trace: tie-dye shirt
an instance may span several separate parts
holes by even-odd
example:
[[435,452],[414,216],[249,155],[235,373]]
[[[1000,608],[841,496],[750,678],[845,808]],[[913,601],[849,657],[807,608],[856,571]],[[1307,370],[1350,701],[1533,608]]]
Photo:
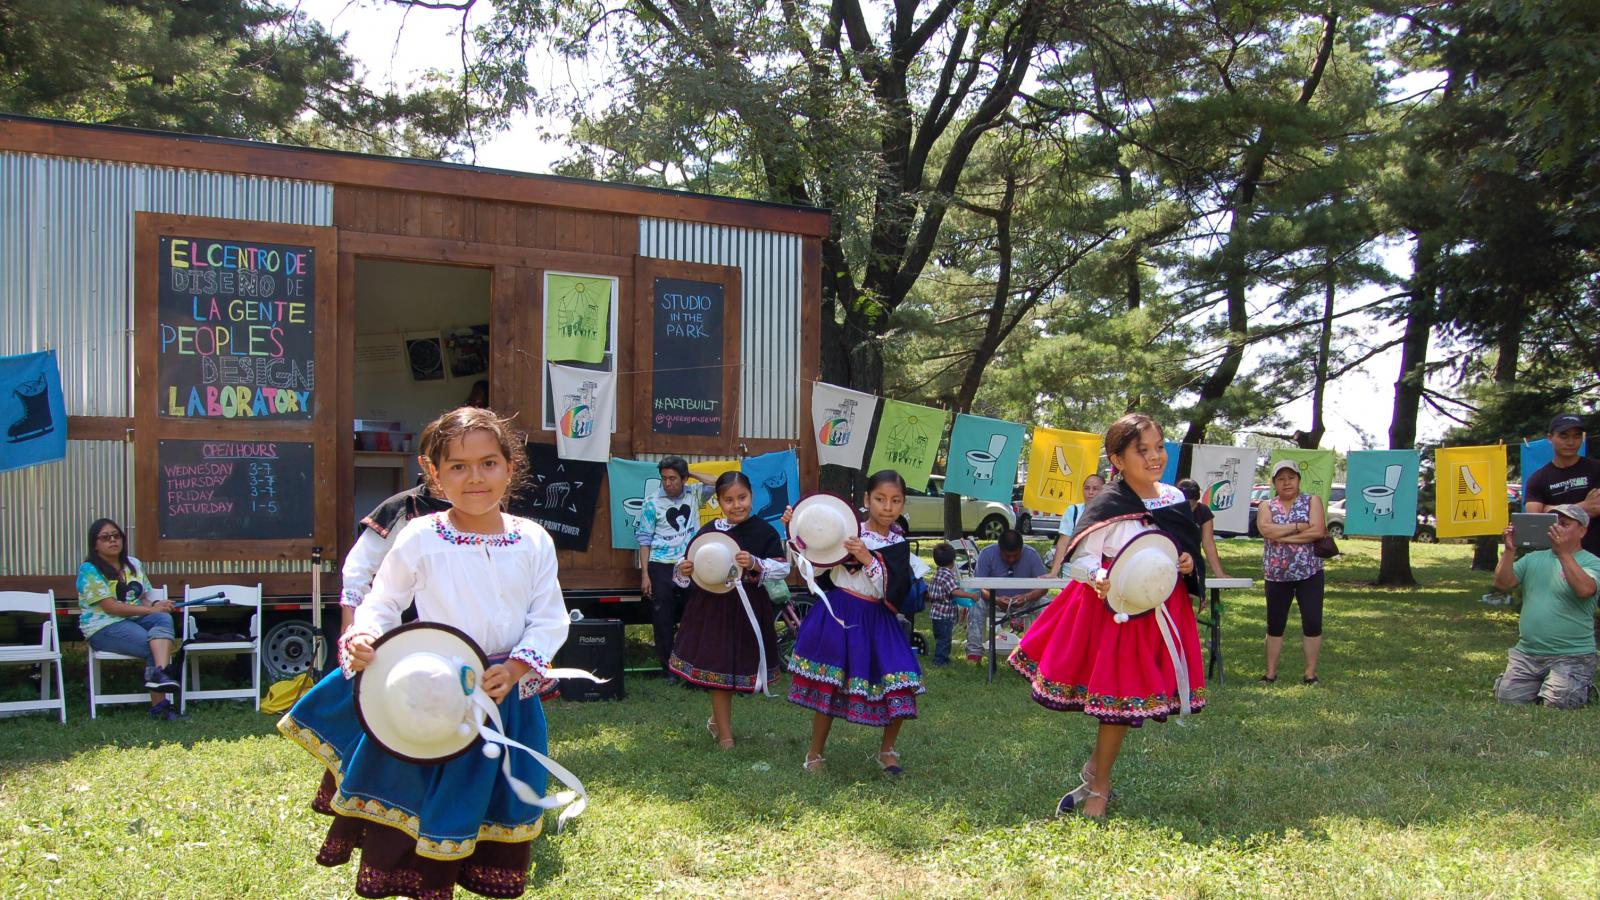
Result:
[[[116,583],[107,580],[93,563],[86,561],[81,565],[77,578],[77,592],[80,609],[80,629],[85,638],[123,618],[103,611],[100,605],[105,599],[117,599]],[[121,579],[125,582],[137,582],[143,585],[145,597],[153,590],[153,586],[143,572],[142,566],[137,559],[129,557],[129,566],[124,568]],[[143,603],[143,597],[126,601],[137,605]]]

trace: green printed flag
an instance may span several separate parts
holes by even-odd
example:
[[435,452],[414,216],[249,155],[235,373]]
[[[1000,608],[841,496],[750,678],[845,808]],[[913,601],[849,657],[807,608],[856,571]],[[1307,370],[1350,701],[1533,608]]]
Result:
[[985,417],[962,414],[956,416],[947,457],[945,491],[975,498],[1010,504],[1020,455],[1026,437],[1026,429],[1022,425]]
[[576,361],[594,364],[603,362],[609,330],[609,318],[614,280],[606,277],[558,274],[550,273],[545,278],[545,347],[547,360],[554,362]]
[[875,442],[868,469],[869,473],[889,468],[898,471],[910,487],[920,490],[926,486],[950,415],[947,411],[886,399],[883,403]]
[[1269,461],[1268,472],[1281,460],[1287,459],[1295,462],[1299,468],[1301,477],[1300,492],[1317,495],[1322,499],[1325,511],[1330,498],[1335,468],[1335,454],[1333,450],[1313,449],[1280,449],[1272,451]]

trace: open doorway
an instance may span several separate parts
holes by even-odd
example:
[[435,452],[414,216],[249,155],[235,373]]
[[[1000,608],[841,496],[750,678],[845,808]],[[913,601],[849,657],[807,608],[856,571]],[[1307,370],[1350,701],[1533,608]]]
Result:
[[355,434],[354,511],[360,517],[388,496],[416,482],[417,441],[424,426],[441,413],[481,397],[481,404],[487,405],[491,271],[487,269],[362,258],[356,262],[354,386]]

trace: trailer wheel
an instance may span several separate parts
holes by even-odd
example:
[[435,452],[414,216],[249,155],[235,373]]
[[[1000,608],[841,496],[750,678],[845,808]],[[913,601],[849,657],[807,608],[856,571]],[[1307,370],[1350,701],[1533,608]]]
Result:
[[280,622],[269,629],[264,637],[261,650],[265,676],[270,682],[290,678],[310,669],[313,659],[315,632],[309,623],[294,618]]

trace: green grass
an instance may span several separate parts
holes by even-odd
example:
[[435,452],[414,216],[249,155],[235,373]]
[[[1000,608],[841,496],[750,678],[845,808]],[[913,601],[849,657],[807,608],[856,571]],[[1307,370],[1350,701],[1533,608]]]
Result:
[[[884,781],[869,760],[878,732],[840,724],[835,730],[825,774],[800,771],[810,715],[781,700],[743,700],[734,707],[738,748],[718,753],[704,733],[704,696],[638,677],[624,703],[554,704],[549,711],[554,756],[583,776],[594,797],[590,810],[566,833],[537,841],[530,896],[590,898],[651,895],[752,897],[1211,896],[1596,896],[1600,891],[1600,735],[1595,712],[1498,707],[1489,692],[1517,630],[1514,611],[1478,603],[1489,577],[1468,571],[1470,546],[1413,546],[1420,590],[1373,589],[1377,543],[1349,540],[1330,573],[1321,687],[1259,684],[1263,605],[1258,592],[1235,592],[1226,622],[1227,680],[1188,724],[1152,725],[1131,734],[1115,775],[1120,799],[1106,825],[1047,817],[1090,748],[1095,724],[1082,714],[1053,714],[1031,703],[1022,679],[1004,672],[992,686],[973,665],[931,671],[920,719],[907,725],[901,743],[909,775]],[[78,664],[70,662],[72,708],[65,728],[42,716],[0,721],[0,896],[326,897],[352,894],[353,869],[322,869],[311,861],[326,822],[307,808],[319,772],[311,757],[273,732],[273,719],[232,703],[195,704],[190,723],[157,724],[132,707],[87,719]],[[1260,576],[1260,543],[1230,539],[1221,549],[1231,572]],[[1282,669],[1292,675],[1301,661],[1293,616]]]

